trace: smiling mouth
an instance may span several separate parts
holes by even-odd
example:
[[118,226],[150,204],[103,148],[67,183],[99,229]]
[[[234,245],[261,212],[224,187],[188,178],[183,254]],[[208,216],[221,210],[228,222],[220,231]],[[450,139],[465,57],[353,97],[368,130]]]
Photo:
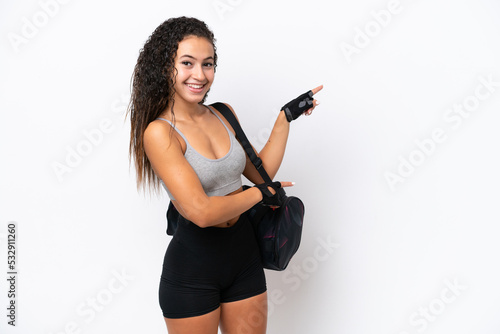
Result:
[[193,84],[187,83],[186,85],[189,91],[194,94],[202,94],[204,91],[204,86],[205,88],[206,84]]
[[201,89],[206,85],[192,84],[186,84],[188,87],[196,89]]

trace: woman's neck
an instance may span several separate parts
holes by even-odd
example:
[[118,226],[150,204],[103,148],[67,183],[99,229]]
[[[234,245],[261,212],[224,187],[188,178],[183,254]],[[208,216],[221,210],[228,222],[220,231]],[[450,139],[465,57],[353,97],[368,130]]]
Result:
[[[207,108],[203,104],[195,103],[189,103],[185,101],[181,100],[177,100],[173,105],[174,112],[176,120],[196,121],[199,117],[203,115],[207,112]],[[171,112],[172,114],[172,104],[169,104],[165,111],[168,116],[172,117]]]

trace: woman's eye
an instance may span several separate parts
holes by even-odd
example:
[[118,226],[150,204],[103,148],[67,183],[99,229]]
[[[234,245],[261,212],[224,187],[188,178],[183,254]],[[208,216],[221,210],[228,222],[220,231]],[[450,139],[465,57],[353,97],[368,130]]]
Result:
[[212,67],[214,65],[211,63],[205,63],[204,66],[208,67]]
[[183,61],[182,64],[187,66],[191,65],[191,62],[187,61]]

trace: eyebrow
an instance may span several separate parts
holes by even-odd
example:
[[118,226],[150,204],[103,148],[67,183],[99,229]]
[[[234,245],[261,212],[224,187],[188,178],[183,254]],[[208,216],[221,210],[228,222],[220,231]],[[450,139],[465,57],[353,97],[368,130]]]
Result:
[[[180,58],[186,57],[196,60],[196,58],[190,55],[186,54],[187,55],[182,55]],[[211,60],[215,59],[213,58],[215,57],[211,56],[204,59],[205,60],[213,59]]]

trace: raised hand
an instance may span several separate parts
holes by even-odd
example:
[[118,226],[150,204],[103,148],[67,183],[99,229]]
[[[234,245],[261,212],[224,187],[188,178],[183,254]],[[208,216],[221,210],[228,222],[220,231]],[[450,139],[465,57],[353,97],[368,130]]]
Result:
[[296,119],[303,114],[310,115],[315,107],[320,103],[312,97],[324,87],[321,85],[301,95],[295,99],[289,102],[282,107],[288,121],[289,122]]

